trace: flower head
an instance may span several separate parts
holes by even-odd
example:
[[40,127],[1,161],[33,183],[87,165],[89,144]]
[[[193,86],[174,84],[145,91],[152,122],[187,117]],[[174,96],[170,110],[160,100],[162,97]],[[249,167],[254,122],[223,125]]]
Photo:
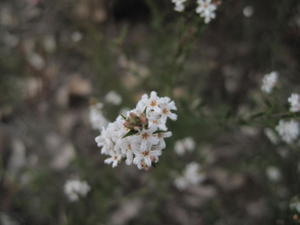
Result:
[[184,3],[188,0],[172,0],[172,1],[175,5],[174,10],[178,12],[183,12],[185,8]]
[[73,179],[67,181],[64,186],[64,191],[70,201],[75,201],[79,200],[79,197],[85,197],[88,192],[90,191],[90,187],[86,181],[82,181],[77,179]]
[[299,112],[300,110],[300,95],[298,94],[293,93],[288,99],[288,101],[290,105],[290,111],[293,112]]
[[266,93],[269,94],[270,94],[277,83],[278,81],[278,72],[277,72],[274,71],[270,73],[265,75],[262,80],[261,90]]
[[183,190],[193,185],[197,185],[202,182],[205,178],[205,176],[202,171],[201,173],[201,165],[195,162],[190,162],[185,168],[182,176],[177,177],[174,182],[175,185],[178,189]]
[[174,120],[178,117],[174,112],[176,109],[175,103],[168,97],[159,97],[156,92],[152,91],[150,95],[144,94],[134,109],[127,112],[120,116],[113,122],[108,124],[108,126],[102,129],[101,133],[95,140],[97,144],[101,149],[102,154],[108,155],[108,158],[104,162],[115,167],[124,159],[127,165],[135,164],[140,169],[148,169],[155,163],[157,163],[161,154],[163,149],[166,147],[165,138],[169,137],[173,134],[168,129],[166,125],[168,117]]
[[299,123],[295,120],[291,120],[287,121],[283,120],[280,120],[278,125],[276,126],[276,130],[279,134],[281,136],[282,140],[289,144],[295,141],[298,137],[300,133],[299,127]]
[[196,9],[196,13],[200,15],[204,20],[205,23],[209,23],[210,21],[216,17],[216,16],[215,12],[217,8],[216,4],[213,3],[212,0],[197,0],[197,3],[198,5]]
[[193,151],[195,148],[195,142],[193,138],[191,137],[187,137],[181,140],[176,141],[175,144],[174,148],[175,152],[179,155],[183,155],[184,153]]

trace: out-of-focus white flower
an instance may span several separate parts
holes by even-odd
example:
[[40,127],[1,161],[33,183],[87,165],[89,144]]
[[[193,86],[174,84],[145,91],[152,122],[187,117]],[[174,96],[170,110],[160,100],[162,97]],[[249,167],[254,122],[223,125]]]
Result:
[[71,34],[71,38],[73,42],[79,42],[82,38],[82,33],[78,32],[80,31],[76,31]]
[[186,152],[190,152],[194,150],[195,148],[195,144],[196,146],[194,139],[191,137],[187,137],[181,140],[176,141],[175,144],[174,148],[175,152],[179,155],[182,155],[186,153]]
[[[152,91],[150,95],[143,95],[141,99],[137,104],[135,109],[125,112],[113,122],[109,123],[107,127],[103,127],[100,135],[95,140],[97,144],[101,149],[101,153],[109,156],[109,158],[105,160],[105,163],[110,164],[115,168],[124,157],[127,165],[135,164],[140,169],[147,169],[151,167],[153,163],[157,163],[162,152],[162,150],[167,146],[164,139],[169,137],[173,134],[169,131],[168,131],[166,126],[167,118],[176,119],[177,115],[170,110],[176,110],[175,103],[166,97],[158,97],[156,92]],[[166,109],[170,111],[167,112],[163,111]]]
[[265,134],[271,142],[271,143],[276,144],[278,144],[279,141],[277,136],[275,132],[271,129],[270,128],[266,128],[265,130],[264,128],[264,132]]
[[48,35],[44,37],[43,42],[44,47],[47,52],[51,53],[55,51],[56,49],[56,45],[57,47],[55,37],[52,35]]
[[244,7],[243,11],[243,15],[248,18],[249,18],[253,15],[254,11],[254,10],[253,6],[248,6]]
[[85,197],[90,190],[90,187],[86,181],[82,181],[77,179],[71,179],[66,182],[64,186],[64,193],[66,194],[70,201],[75,201],[79,200],[80,197]]
[[183,190],[193,185],[197,185],[202,182],[205,178],[205,175],[201,171],[201,167],[198,163],[194,162],[192,162],[188,164],[185,169],[182,176],[177,177],[174,182],[175,185],[178,189]]
[[266,93],[269,94],[270,94],[277,83],[278,81],[278,76],[279,76],[278,72],[273,71],[273,72],[270,73],[265,75],[264,76],[262,80],[261,90]]
[[94,129],[102,130],[100,129],[108,124],[108,123],[107,119],[104,116],[102,112],[103,105],[102,103],[98,103],[96,104],[92,104],[90,107],[89,116],[90,122],[92,126],[93,130]]
[[111,91],[107,93],[105,97],[105,101],[114,105],[120,105],[122,101],[122,97],[116,92],[115,91]]
[[300,213],[300,201],[298,197],[294,197],[291,201],[289,205],[290,209],[294,210],[299,213]]
[[196,9],[196,13],[200,15],[200,17],[204,18],[204,22],[207,24],[208,23],[213,19],[217,16],[216,15],[215,12],[217,8],[216,4],[213,3],[212,0],[197,0],[197,5],[198,5]]
[[290,105],[290,111],[293,112],[299,112],[300,110],[300,95],[295,93],[293,93],[288,99],[288,101]]
[[7,214],[2,212],[0,212],[0,224],[5,225],[20,225],[20,223],[14,219],[14,218]]
[[298,138],[299,134],[299,123],[295,120],[291,119],[293,120],[286,121],[284,120],[280,120],[278,125],[276,126],[276,130],[279,134],[281,136],[282,140],[289,144],[293,142]]
[[33,66],[35,69],[40,70],[44,68],[46,64],[45,61],[42,57],[42,56],[36,53],[33,53],[28,56],[28,60],[31,66]]
[[180,12],[184,11],[185,8],[184,3],[188,0],[172,0],[172,1],[175,5],[174,10],[178,12]]
[[279,169],[277,167],[273,166],[269,166],[266,170],[266,174],[270,181],[277,182],[281,179],[281,173]]

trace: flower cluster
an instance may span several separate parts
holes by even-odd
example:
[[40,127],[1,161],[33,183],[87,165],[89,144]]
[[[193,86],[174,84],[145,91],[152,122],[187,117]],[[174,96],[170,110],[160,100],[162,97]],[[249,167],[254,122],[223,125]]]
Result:
[[290,105],[290,111],[293,112],[299,112],[300,110],[300,95],[298,94],[293,93],[288,99],[288,101]]
[[182,176],[177,177],[174,182],[175,185],[178,189],[183,190],[189,187],[189,186],[196,185],[200,183],[205,179],[205,175],[201,171],[201,167],[198,163],[194,162],[192,162],[188,164],[185,169]]
[[115,105],[120,105],[122,102],[122,98],[118,93],[114,91],[112,91],[108,92],[105,96],[105,101],[108,103]]
[[[204,20],[204,21],[206,24],[216,17],[216,13],[215,12],[217,9],[217,1],[211,0],[197,0],[197,2],[196,13],[200,15]],[[172,0],[172,1],[175,5],[174,10],[178,12],[182,12],[185,10],[185,6],[184,3],[188,0]]]
[[300,201],[298,197],[293,197],[295,198],[291,198],[293,199],[291,200],[289,205],[290,209],[296,211],[298,213],[300,213]]
[[166,123],[168,118],[175,120],[177,119],[177,115],[171,111],[177,110],[174,102],[168,97],[158,97],[156,92],[152,91],[150,95],[144,94],[137,104],[135,109],[128,111],[125,115],[121,115],[113,122],[108,124],[108,126],[102,129],[101,133],[95,140],[99,148],[101,146],[101,153],[109,156],[104,162],[107,164],[112,164],[112,167],[116,167],[124,158],[127,165],[135,164],[140,169],[149,169],[153,164],[158,162],[159,158],[162,153],[162,150],[166,147],[165,138],[169,137],[173,134],[167,128]]
[[174,10],[178,12],[180,12],[184,11],[185,8],[184,3],[188,0],[172,0],[172,1],[175,5]]
[[217,5],[210,0],[197,0],[197,5],[198,5],[196,9],[196,13],[200,15],[200,17],[204,18],[204,22],[207,24],[208,23],[213,19],[216,17],[215,10],[216,12],[217,6]]
[[87,195],[87,194],[90,190],[90,187],[86,181],[82,181],[77,179],[73,179],[67,181],[64,186],[64,191],[70,201],[75,201],[79,200],[79,197],[83,197]]
[[194,139],[191,137],[187,137],[181,140],[176,141],[175,144],[174,149],[177,155],[184,155],[184,153],[193,151],[195,148],[195,144],[196,146]]
[[276,126],[276,130],[281,137],[283,141],[284,141],[289,144],[290,144],[296,140],[299,136],[300,132],[299,128],[299,124],[295,119],[294,121],[293,119],[288,121],[284,120],[280,120],[278,125]]
[[273,72],[270,73],[265,75],[264,76],[262,80],[262,84],[261,89],[262,91],[268,94],[270,94],[277,83],[278,81],[278,76],[279,76],[278,72],[273,71]]

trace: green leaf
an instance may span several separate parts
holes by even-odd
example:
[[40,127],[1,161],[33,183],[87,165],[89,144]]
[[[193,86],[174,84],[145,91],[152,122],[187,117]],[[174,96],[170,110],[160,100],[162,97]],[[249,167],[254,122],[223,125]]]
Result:
[[120,114],[121,117],[125,120],[126,120],[126,117],[122,114]]
[[122,138],[123,138],[134,135],[139,132],[135,130],[131,130],[127,132]]

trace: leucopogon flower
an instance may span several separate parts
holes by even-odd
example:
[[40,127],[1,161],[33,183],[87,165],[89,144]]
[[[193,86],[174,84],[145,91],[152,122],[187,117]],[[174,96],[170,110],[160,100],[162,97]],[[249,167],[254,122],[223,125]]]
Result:
[[111,91],[107,93],[104,98],[107,103],[110,103],[114,105],[120,105],[122,102],[122,98],[118,93],[114,91]]
[[188,0],[172,0],[172,1],[175,5],[174,10],[178,12],[180,12],[184,11],[185,8],[184,3]]
[[266,168],[266,174],[269,180],[273,182],[278,182],[280,180],[282,176],[280,171],[278,167],[274,166],[270,166]]
[[269,94],[271,93],[273,89],[276,85],[277,84],[279,75],[278,72],[274,71],[270,73],[265,75],[264,76],[262,80],[261,90],[266,93]]
[[190,152],[194,150],[195,148],[195,144],[196,146],[194,139],[191,137],[186,137],[186,138],[179,140],[178,139],[175,143],[174,149],[177,155],[181,155],[180,156],[185,154],[186,152]]
[[290,105],[290,111],[293,112],[299,112],[300,110],[300,95],[295,93],[293,93],[288,99],[288,101]]
[[79,200],[80,197],[85,197],[90,190],[90,187],[86,181],[82,181],[77,179],[70,179],[72,180],[67,180],[67,181],[64,186],[64,192],[70,201],[74,202],[75,201]]
[[283,141],[284,141],[289,144],[290,144],[296,140],[299,136],[300,132],[299,128],[299,124],[295,119],[294,121],[293,119],[288,121],[284,120],[280,120],[278,125],[276,126],[276,130],[281,137]]
[[298,197],[293,197],[291,200],[289,205],[290,209],[296,211],[298,213],[300,213],[300,201]]
[[102,130],[100,129],[108,124],[108,121],[103,114],[102,110],[103,106],[103,104],[101,103],[95,103],[90,105],[89,117],[90,123],[93,129],[98,130]]
[[196,13],[200,15],[204,20],[204,21],[206,24],[210,22],[211,20],[215,19],[216,15],[215,10],[216,12],[217,7],[216,3],[215,3],[211,0],[197,0],[197,4]]
[[265,128],[264,131],[265,134],[268,138],[272,144],[278,144],[279,142],[278,136],[277,135],[273,130],[269,128]]
[[[197,0],[197,6],[195,12],[200,15],[199,16],[203,18],[205,23],[208,24],[211,20],[215,19],[216,15],[215,11],[216,11],[219,4],[219,1],[213,0]],[[174,10],[178,12],[183,12],[185,9],[185,4],[187,0],[172,0],[172,1],[174,4],[175,5]]]
[[186,166],[182,175],[178,177],[174,180],[174,185],[180,190],[184,190],[191,186],[200,184],[205,178],[205,174],[201,171],[201,165],[195,162],[191,162]]
[[168,129],[166,124],[168,119],[175,120],[177,119],[177,115],[173,111],[177,110],[174,102],[168,97],[159,97],[155,91],[151,91],[150,97],[145,93],[137,104],[135,108],[122,115],[118,116],[114,122],[109,123],[107,127],[102,128],[101,134],[95,138],[97,146],[101,148],[101,153],[109,157],[103,161],[107,164],[111,164],[113,168],[117,166],[124,158],[127,165],[136,165],[140,169],[149,169],[154,164],[158,162],[164,148],[166,147],[165,139],[173,135]]

